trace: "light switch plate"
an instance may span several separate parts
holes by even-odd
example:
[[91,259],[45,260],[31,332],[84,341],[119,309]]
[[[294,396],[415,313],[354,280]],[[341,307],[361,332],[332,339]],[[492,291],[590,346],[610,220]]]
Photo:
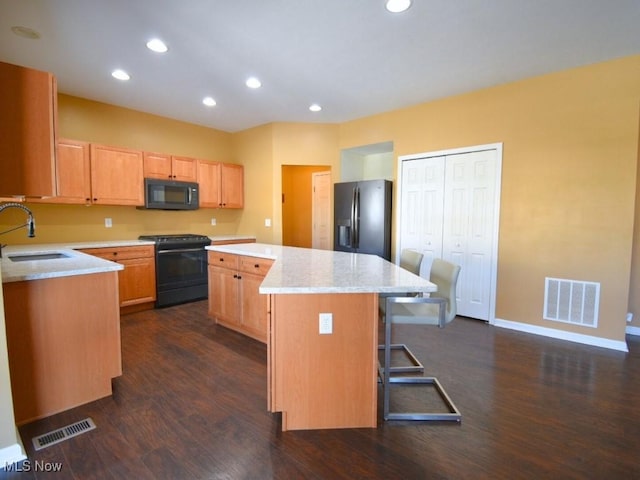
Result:
[[270,218],[266,218],[265,221],[265,227],[271,227],[271,220]]
[[319,313],[319,334],[332,334],[332,319],[333,321],[332,313]]
[[217,224],[216,218],[211,218],[211,225],[214,226]]

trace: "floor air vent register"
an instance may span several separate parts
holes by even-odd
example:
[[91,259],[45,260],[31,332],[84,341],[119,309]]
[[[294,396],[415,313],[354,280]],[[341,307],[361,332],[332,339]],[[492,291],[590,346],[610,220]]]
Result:
[[40,450],[54,444],[56,444],[96,428],[96,426],[91,418],[88,418],[45,434],[39,436],[32,439],[33,444],[36,451]]

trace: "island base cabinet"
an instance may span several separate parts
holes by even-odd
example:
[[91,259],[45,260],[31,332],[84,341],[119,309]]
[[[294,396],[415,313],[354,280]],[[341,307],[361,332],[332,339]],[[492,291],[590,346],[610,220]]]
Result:
[[3,284],[8,355],[16,423],[22,424],[41,418],[108,396],[112,394],[111,379],[122,374],[117,272],[100,273],[7,283]]
[[[377,415],[377,389],[378,301],[376,293],[346,294],[276,294],[270,296],[270,323],[268,345],[268,409],[273,412],[282,412],[282,430],[289,430],[376,427]],[[333,317],[333,330],[331,334],[319,334],[319,313],[331,313]]]

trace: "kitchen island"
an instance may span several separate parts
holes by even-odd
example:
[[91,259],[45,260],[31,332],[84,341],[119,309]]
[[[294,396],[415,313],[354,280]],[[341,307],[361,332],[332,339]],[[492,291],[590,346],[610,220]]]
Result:
[[436,290],[435,285],[377,256],[254,243],[205,247],[209,251],[232,255],[270,259],[274,261],[259,288],[260,294],[267,295],[268,322],[267,357],[268,379],[268,409],[272,412],[282,412],[282,430],[377,427],[378,293],[431,292]]
[[118,271],[122,269],[121,265],[78,252],[71,249],[40,245],[27,247],[6,247],[1,261],[8,357],[15,418],[16,424],[22,424],[57,413],[112,394],[111,380],[122,374],[118,296]]

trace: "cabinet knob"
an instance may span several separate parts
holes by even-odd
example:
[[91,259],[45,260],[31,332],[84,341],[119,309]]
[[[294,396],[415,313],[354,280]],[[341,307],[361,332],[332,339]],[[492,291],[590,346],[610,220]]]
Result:
[[219,258],[219,260],[220,262],[224,262],[224,258]]
[[259,264],[255,264],[254,266],[256,269],[260,268],[260,265]]

